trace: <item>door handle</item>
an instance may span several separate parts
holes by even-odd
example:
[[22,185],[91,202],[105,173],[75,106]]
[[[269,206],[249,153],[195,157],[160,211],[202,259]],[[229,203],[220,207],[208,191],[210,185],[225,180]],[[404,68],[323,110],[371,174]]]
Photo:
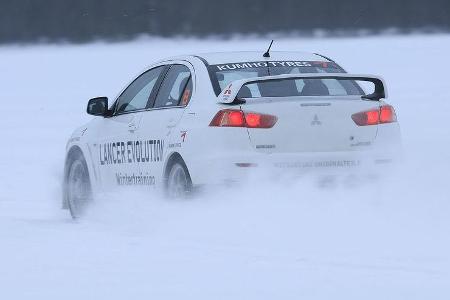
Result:
[[168,123],[167,124],[167,128],[172,128],[176,126],[177,124],[176,120],[174,119],[170,119]]
[[128,131],[133,132],[135,132],[137,130],[137,126],[133,123],[129,123],[128,126]]

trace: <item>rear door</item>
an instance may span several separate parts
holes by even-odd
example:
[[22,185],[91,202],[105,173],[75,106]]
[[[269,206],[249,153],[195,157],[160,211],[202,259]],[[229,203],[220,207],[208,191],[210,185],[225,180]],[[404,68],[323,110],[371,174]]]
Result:
[[[378,101],[362,100],[360,95],[347,95],[351,94],[359,94],[358,90],[351,91],[352,87],[334,79],[325,79],[313,81],[295,80],[295,86],[284,85],[282,91],[274,89],[275,86],[249,86],[252,93],[257,90],[259,94],[269,95],[282,93],[290,88],[295,88],[300,96],[278,97],[262,97],[249,99],[241,108],[245,111],[250,111],[277,116],[278,120],[274,127],[267,129],[249,128],[248,130],[252,145],[257,151],[273,153],[346,151],[361,150],[370,147],[376,137],[377,131],[377,126],[358,126],[352,119],[352,114],[380,107]],[[280,83],[274,83],[279,87]],[[269,92],[263,90],[269,88]]]
[[147,110],[143,114],[139,131],[139,137],[144,143],[146,151],[145,163],[141,164],[141,169],[142,175],[153,178],[158,185],[161,182],[164,164],[164,159],[169,152],[177,150],[181,145],[183,138],[183,132],[180,131],[177,126],[183,115],[187,104],[189,103],[193,90],[193,68],[186,62],[180,62],[170,65],[165,75],[154,101]]

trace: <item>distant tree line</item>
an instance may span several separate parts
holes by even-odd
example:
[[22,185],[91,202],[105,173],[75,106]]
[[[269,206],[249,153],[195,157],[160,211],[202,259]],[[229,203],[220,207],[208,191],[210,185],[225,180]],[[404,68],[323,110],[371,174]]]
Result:
[[277,32],[295,32],[307,34],[316,29],[321,29],[332,34],[342,32],[355,32],[361,28],[375,33],[390,28],[396,28],[401,31],[420,30],[450,30],[450,0],[290,0],[226,0],[222,1],[212,0],[0,0],[0,43],[17,42],[55,41],[85,42],[95,39],[116,40],[129,39],[141,34],[161,36],[196,36],[200,37],[212,35],[228,36],[234,34],[263,34]]

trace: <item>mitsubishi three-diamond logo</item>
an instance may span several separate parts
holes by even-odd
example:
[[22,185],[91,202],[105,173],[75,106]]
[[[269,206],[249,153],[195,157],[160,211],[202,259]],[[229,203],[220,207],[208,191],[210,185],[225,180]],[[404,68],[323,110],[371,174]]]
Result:
[[318,114],[315,114],[312,123],[311,121],[311,126],[321,125],[322,123],[323,122],[319,121],[319,119],[317,115]]

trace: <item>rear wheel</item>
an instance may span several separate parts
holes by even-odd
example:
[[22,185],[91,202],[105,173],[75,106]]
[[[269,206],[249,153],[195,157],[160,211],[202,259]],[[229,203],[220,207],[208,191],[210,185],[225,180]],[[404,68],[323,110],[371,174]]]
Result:
[[173,199],[180,199],[185,198],[189,195],[192,190],[192,182],[188,171],[186,167],[183,163],[176,161],[172,166],[169,172],[167,179],[167,184],[166,191],[168,198]]
[[82,216],[85,212],[87,208],[92,201],[92,191],[87,166],[84,159],[81,155],[72,160],[68,170],[67,179],[67,201],[68,205],[72,218],[76,219]]

